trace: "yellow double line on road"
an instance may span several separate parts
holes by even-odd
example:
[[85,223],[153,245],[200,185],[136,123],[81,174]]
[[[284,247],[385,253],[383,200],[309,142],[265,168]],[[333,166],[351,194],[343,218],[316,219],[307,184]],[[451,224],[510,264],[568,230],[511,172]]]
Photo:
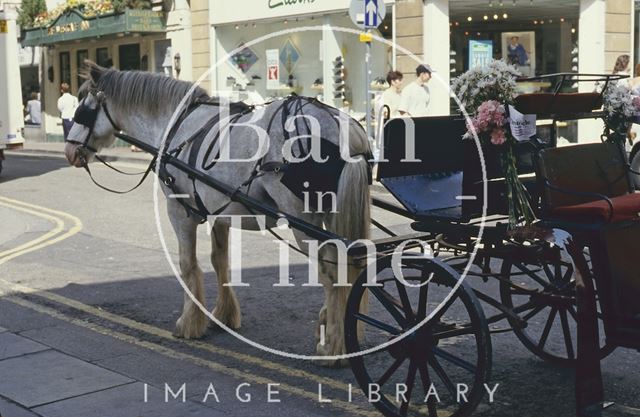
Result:
[[[333,379],[316,375],[302,370],[291,368],[285,365],[222,348],[218,348],[200,341],[177,339],[167,330],[132,320],[48,291],[35,289],[0,279],[0,295],[6,295],[5,300],[55,318],[137,346],[149,349],[168,357],[187,360],[193,363],[242,380],[258,384],[265,384],[274,382],[268,379],[186,353],[180,352],[159,344],[154,343],[64,314],[54,309],[10,294],[17,293],[32,294],[50,301],[70,307],[83,312],[166,340],[179,341],[189,346],[218,355],[234,359],[242,363],[254,365],[288,376],[314,382],[346,392],[348,388],[347,384]],[[77,218],[67,213],[11,199],[0,197],[0,205],[40,217],[50,221],[55,225],[53,229],[38,238],[12,249],[0,253],[0,265],[19,256],[57,243],[74,235],[82,229],[82,222]],[[341,400],[333,399],[329,405],[356,415],[369,416],[379,415],[370,410],[364,410],[355,404]],[[281,383],[279,388],[292,394],[318,402],[318,393]],[[65,220],[70,221],[72,225],[68,230],[64,231]]]

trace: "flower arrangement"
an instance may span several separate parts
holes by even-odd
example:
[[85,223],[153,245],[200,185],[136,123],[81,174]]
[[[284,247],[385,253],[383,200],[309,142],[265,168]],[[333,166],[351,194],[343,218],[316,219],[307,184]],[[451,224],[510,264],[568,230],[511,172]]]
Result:
[[49,25],[61,15],[69,12],[72,10],[77,10],[86,18],[96,17],[94,16],[122,12],[125,8],[140,9],[147,9],[151,8],[150,1],[146,0],[67,0],[53,9],[39,14],[33,19],[33,27],[45,27]]
[[603,136],[612,141],[618,141],[624,144],[631,122],[631,118],[640,113],[640,96],[638,91],[633,90],[626,84],[615,82],[611,82],[606,88],[603,93],[603,106],[605,129]]
[[513,103],[517,94],[516,85],[516,78],[521,75],[514,67],[507,64],[503,61],[494,60],[485,67],[472,69],[453,80],[452,90],[459,100],[462,110],[468,113],[466,138],[478,137],[482,146],[495,146],[499,149],[507,190],[507,196],[509,208],[509,228],[514,230],[519,224],[531,224],[536,218],[530,205],[528,192],[518,178],[515,156],[513,152],[513,145],[517,142],[511,134],[506,107]]

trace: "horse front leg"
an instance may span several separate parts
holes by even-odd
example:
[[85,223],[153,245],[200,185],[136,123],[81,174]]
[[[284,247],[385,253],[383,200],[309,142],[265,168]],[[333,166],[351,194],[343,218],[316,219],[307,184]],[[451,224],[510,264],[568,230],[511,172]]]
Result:
[[[234,330],[241,328],[241,314],[238,300],[232,287],[224,285],[229,282],[229,226],[217,220],[214,224],[211,236],[212,251],[211,256],[211,261],[217,276],[218,290],[215,309],[212,312],[213,316],[225,325]],[[210,321],[210,326],[215,327],[217,323]]]
[[[194,298],[203,306],[205,302],[203,280],[203,273],[198,264],[196,254],[196,234],[198,223],[191,217],[185,217],[183,208],[170,200],[168,205],[170,220],[179,242],[179,261],[182,279]],[[184,338],[199,338],[203,336],[206,330],[206,316],[186,291],[184,296],[182,313],[175,325],[174,336]]]

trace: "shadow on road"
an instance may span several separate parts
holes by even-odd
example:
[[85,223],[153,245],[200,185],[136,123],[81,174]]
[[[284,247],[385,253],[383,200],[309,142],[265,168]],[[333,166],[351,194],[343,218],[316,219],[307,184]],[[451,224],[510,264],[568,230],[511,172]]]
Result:
[[0,177],[0,184],[9,182],[16,179],[40,176],[59,169],[69,167],[68,162],[64,159],[57,156],[33,156],[26,154],[19,154],[14,153],[5,155],[6,160],[2,161],[3,167]]

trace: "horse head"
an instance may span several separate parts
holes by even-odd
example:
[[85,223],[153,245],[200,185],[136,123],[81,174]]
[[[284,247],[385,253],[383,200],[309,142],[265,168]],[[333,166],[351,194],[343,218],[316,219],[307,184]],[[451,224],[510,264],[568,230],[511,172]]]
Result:
[[120,130],[109,111],[109,99],[101,88],[100,80],[105,72],[110,71],[92,62],[87,60],[81,75],[87,79],[80,88],[79,95],[80,101],[75,113],[72,127],[66,140],[65,154],[70,164],[77,167],[84,167],[99,150],[112,144],[115,139],[114,134]]

